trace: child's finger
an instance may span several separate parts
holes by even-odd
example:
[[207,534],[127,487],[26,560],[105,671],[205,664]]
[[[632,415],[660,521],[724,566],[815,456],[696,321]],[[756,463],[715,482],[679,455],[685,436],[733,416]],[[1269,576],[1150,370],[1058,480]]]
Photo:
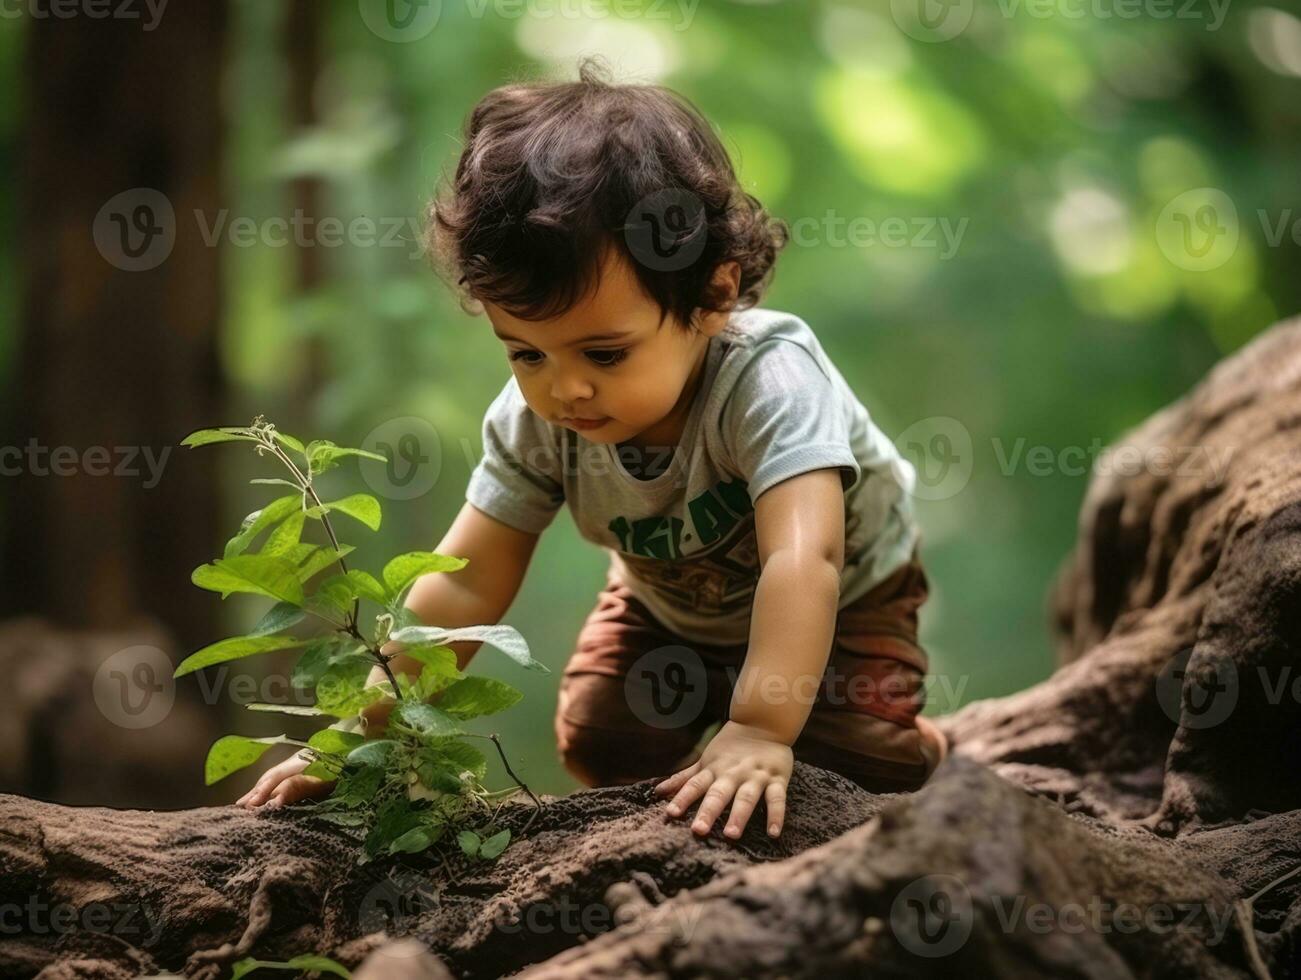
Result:
[[266,802],[274,790],[286,779],[303,770],[306,766],[307,762],[296,755],[265,771],[253,788],[237,802],[241,805],[259,806]]
[[723,777],[713,783],[700,806],[695,820],[692,825],[692,830],[699,834],[707,834],[720,814],[733,797],[737,785],[729,777]]
[[763,783],[757,779],[745,782],[737,791],[735,797],[724,832],[725,835],[734,838],[739,838],[743,832],[763,791]]
[[715,778],[713,774],[708,768],[701,771],[690,777],[667,807],[667,811],[670,816],[676,817],[684,813],[709,787]]
[[264,802],[271,791],[278,783],[280,779],[276,766],[262,775],[251,790],[238,802],[242,804],[259,805]]
[[273,794],[270,803],[274,807],[290,804],[298,800],[318,793],[326,784],[322,780],[312,777],[297,775],[283,780]]
[[655,787],[655,792],[660,795],[668,795],[676,792],[686,780],[690,778],[701,769],[701,764],[698,762],[688,767],[683,769],[662,781]]
[[769,835],[775,837],[779,835],[784,824],[786,804],[786,792],[785,783],[778,781],[772,781],[766,788],[764,795],[767,810]]

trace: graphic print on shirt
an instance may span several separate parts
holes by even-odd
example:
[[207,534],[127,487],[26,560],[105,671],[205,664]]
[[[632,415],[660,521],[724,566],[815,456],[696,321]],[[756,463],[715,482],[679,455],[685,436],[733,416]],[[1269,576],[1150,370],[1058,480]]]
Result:
[[[621,558],[631,573],[669,601],[703,614],[721,614],[751,601],[757,582],[759,567],[753,505],[745,481],[734,479],[722,481],[687,503],[692,531],[687,531],[681,518],[660,515],[631,520],[625,517],[614,518],[608,526],[620,541]],[[684,555],[683,544],[690,546],[698,540],[701,547]]]

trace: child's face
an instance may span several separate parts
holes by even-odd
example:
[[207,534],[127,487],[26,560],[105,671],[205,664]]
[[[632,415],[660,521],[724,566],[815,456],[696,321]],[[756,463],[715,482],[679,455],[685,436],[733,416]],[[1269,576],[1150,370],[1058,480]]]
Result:
[[[519,320],[493,304],[483,304],[497,336],[503,340],[513,372],[529,408],[548,422],[573,428],[591,442],[618,444],[628,442],[645,448],[676,445],[697,387],[709,338],[726,326],[728,313],[711,313],[698,317],[700,329],[689,333],[682,329],[671,314],[661,322],[659,306],[643,291],[630,265],[612,248],[605,255],[598,290],[559,317],[536,321]],[[739,283],[739,267],[730,262],[716,274],[716,281]]]

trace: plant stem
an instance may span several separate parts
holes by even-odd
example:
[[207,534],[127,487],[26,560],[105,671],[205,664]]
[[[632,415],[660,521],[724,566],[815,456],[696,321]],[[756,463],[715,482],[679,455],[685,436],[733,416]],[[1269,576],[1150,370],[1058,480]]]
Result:
[[[302,492],[310,494],[317,507],[321,508],[321,519],[335,552],[339,552],[339,542],[328,516],[328,512],[316,492],[309,477],[304,476],[293,461],[275,440],[274,436],[264,437],[267,448],[288,467],[299,481]],[[359,598],[354,598],[354,605],[349,622],[355,627],[359,619]],[[339,556],[337,560],[343,574],[347,575],[347,567],[343,557]]]
[[403,697],[397,683],[396,678],[389,666],[390,657],[386,656],[378,649],[366,641],[354,624],[344,630],[361,642],[383,670],[393,688],[395,701],[402,701]]
[[[272,435],[260,431],[262,444],[286,465],[296,478],[303,493],[308,494],[321,510],[321,520],[336,554],[340,551],[340,546],[324,505],[314,488],[310,476],[305,476]],[[388,658],[368,644],[357,628],[359,620],[360,598],[355,596],[352,612],[341,626],[326,617],[314,614],[360,641],[374,657],[383,670],[394,691],[394,699],[400,702],[403,698],[395,677],[388,665]],[[342,573],[346,575],[348,570],[343,557],[339,556],[337,561]]]
[[525,834],[542,808],[542,803],[529,787],[518,777],[511,767],[505,753],[498,734],[493,734],[485,736],[472,733],[463,733],[470,737],[486,738],[492,741],[496,747],[502,762],[509,776],[530,798],[534,804],[536,809],[520,832]]

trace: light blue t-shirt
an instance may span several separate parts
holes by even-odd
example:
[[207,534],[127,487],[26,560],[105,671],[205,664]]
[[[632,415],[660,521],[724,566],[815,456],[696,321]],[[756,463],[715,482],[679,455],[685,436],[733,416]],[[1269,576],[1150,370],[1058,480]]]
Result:
[[[465,498],[488,515],[525,532],[541,533],[566,501],[581,536],[610,551],[612,568],[661,623],[685,639],[712,644],[737,644],[748,640],[751,607],[760,570],[753,502],[771,486],[804,472],[839,467],[844,487],[846,542],[839,608],[848,605],[908,560],[920,536],[910,500],[916,471],[877,427],[804,321],[789,313],[753,307],[732,313],[727,326],[709,341],[702,380],[679,443],[657,477],[641,480],[626,468],[617,446],[590,442],[581,433],[548,422],[529,409],[513,376],[489,407],[483,422],[483,455],[471,474]],[[655,459],[646,453],[647,471],[656,472]]]

